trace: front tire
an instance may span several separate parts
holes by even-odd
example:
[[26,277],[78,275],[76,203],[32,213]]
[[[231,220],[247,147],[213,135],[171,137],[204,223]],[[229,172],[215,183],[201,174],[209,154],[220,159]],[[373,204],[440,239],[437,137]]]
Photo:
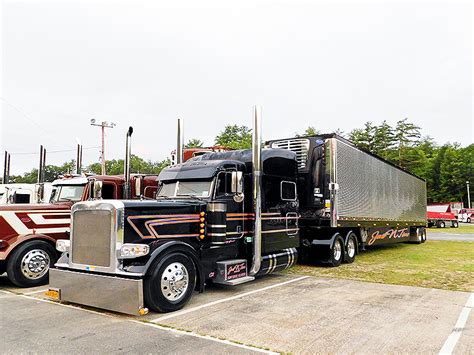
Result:
[[53,247],[47,242],[39,240],[35,240],[33,241],[25,242],[14,250],[8,259],[6,268],[7,274],[11,282],[17,286],[22,287],[32,287],[47,284],[49,279],[49,269],[56,261],[56,253]]
[[471,219],[469,216],[467,219],[467,223],[471,223]]
[[196,281],[196,269],[194,264],[190,257],[181,253],[171,253],[155,261],[144,283],[144,295],[146,305],[151,309],[158,312],[171,312],[181,309],[190,299],[194,290]]
[[345,248],[344,247],[344,242],[342,238],[338,233],[333,244],[330,249],[329,265],[333,267],[335,267],[339,266],[342,262]]

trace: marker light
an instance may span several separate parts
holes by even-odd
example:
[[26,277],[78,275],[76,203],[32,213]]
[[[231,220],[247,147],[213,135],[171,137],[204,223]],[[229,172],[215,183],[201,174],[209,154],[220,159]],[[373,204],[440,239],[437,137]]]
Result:
[[205,222],[205,218],[200,218],[200,222]]
[[200,216],[203,217],[205,216],[205,212],[200,212]]
[[56,241],[56,249],[60,252],[65,253],[63,252],[68,252],[70,247],[70,240],[66,240],[60,239]]
[[120,257],[123,258],[134,258],[143,256],[148,254],[150,250],[149,246],[145,244],[123,244],[120,249]]
[[200,225],[200,228],[204,228],[205,226],[204,222],[203,224],[202,222]]
[[204,229],[200,229],[200,234],[204,234],[205,230]]

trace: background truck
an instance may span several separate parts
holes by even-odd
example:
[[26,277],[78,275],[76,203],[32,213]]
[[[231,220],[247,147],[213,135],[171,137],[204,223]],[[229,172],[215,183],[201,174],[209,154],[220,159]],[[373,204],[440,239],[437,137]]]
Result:
[[24,203],[22,204],[33,203],[42,203],[49,200],[52,191],[52,187],[51,183],[38,184],[16,183],[9,184],[0,184],[0,205],[7,204]]
[[474,209],[468,208],[464,208],[460,210],[458,216],[458,221],[460,222],[471,223],[473,219],[474,211]]
[[76,204],[73,208],[71,240],[57,241],[57,249],[63,253],[51,275],[49,295],[55,299],[132,314],[146,314],[148,308],[162,312],[178,310],[188,302],[195,288],[203,292],[206,283],[211,282],[232,286],[290,267],[297,261],[298,251],[314,259],[323,260],[334,266],[353,261],[359,249],[377,244],[411,241],[420,243],[426,240],[426,189],[424,181],[377,157],[357,149],[349,142],[333,134],[267,142],[267,149],[261,150],[259,109],[255,109],[252,150],[207,153],[165,169],[159,174],[160,186],[156,201],[91,201]]
[[427,226],[430,228],[434,226],[438,228],[444,228],[448,225],[449,225],[453,228],[457,228],[458,226],[458,220],[454,214],[455,213],[449,212],[436,212],[427,210]]

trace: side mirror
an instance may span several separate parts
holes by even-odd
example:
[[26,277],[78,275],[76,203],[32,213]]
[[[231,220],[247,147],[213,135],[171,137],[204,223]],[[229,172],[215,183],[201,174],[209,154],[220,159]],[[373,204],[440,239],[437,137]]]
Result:
[[243,190],[243,173],[240,171],[233,171],[232,173],[231,192],[234,193],[234,201],[239,203],[243,201],[244,197]]
[[135,195],[136,197],[140,197],[141,195],[141,185],[142,177],[140,176],[136,176],[135,179]]
[[232,174],[231,191],[232,193],[241,194],[243,191],[243,173],[240,171],[234,171],[230,174]]
[[38,202],[42,202],[43,201],[44,191],[44,184],[35,184],[35,188],[37,200]]
[[102,181],[94,181],[93,191],[94,199],[101,199],[102,197],[102,185],[103,185]]

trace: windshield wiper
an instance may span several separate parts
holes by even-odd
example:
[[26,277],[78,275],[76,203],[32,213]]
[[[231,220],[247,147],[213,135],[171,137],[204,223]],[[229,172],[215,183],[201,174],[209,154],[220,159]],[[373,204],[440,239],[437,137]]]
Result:
[[58,199],[58,202],[66,201],[67,202],[76,202],[75,200],[68,198],[62,198]]

